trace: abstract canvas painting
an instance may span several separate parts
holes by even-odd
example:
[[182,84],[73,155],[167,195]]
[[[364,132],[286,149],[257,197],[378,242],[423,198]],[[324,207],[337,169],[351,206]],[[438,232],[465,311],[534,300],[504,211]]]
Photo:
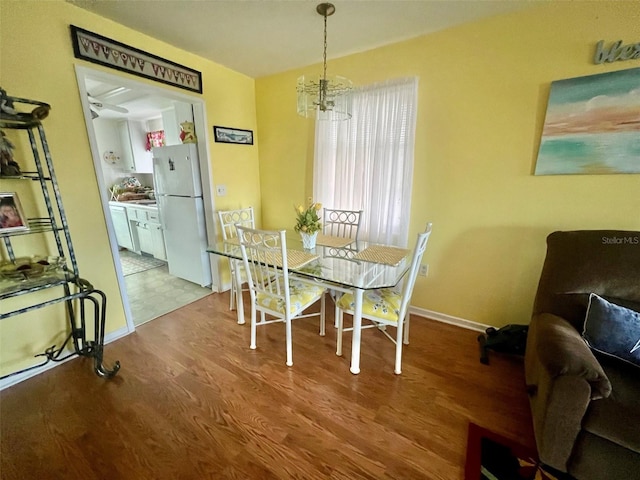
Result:
[[640,173],[640,67],[626,70],[562,80],[552,82],[544,126],[534,175],[583,174],[623,174]]

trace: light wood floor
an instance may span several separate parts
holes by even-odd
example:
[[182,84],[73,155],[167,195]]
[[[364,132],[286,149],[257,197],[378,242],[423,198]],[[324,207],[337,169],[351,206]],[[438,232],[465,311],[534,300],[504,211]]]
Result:
[[476,423],[532,447],[534,443],[521,360],[492,354],[490,367],[480,363],[475,332],[412,316],[411,343],[405,350],[402,376],[393,374],[393,345],[376,330],[363,331],[361,374],[356,377],[349,372],[350,334],[345,338],[345,357],[335,357],[335,329],[328,327],[326,337],[317,336],[317,318],[294,321],[294,367],[285,367],[284,325],[278,324],[258,328],[258,350],[249,350],[249,325],[236,325],[234,313],[228,311],[228,294],[214,294],[138,328],[137,332],[104,347],[107,363],[120,359],[123,368],[112,381],[96,377],[88,359],[76,359],[0,392],[0,477],[5,480],[46,479],[121,480],[198,479],[463,479],[468,422]]

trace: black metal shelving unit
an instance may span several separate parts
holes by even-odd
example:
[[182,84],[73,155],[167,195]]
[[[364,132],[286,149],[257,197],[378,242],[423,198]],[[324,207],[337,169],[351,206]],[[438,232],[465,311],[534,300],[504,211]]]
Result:
[[[16,97],[5,97],[10,105],[21,104],[35,106],[30,113],[8,112],[3,108],[0,112],[0,129],[23,130],[28,136],[36,171],[23,172],[15,176],[1,176],[4,191],[12,182],[38,182],[47,213],[46,217],[27,217],[28,229],[0,232],[6,255],[11,262],[16,260],[13,242],[20,236],[39,234],[52,235],[55,241],[56,254],[65,261],[63,266],[34,277],[25,276],[19,280],[8,278],[0,278],[0,302],[15,297],[46,291],[52,294],[45,300],[38,300],[10,311],[0,310],[0,320],[5,319],[53,305],[64,302],[70,330],[61,347],[51,346],[35,357],[44,357],[43,361],[30,367],[0,377],[2,379],[42,366],[52,361],[59,362],[76,355],[93,358],[96,375],[108,378],[114,376],[120,368],[120,363],[116,361],[112,369],[105,368],[103,356],[107,301],[106,295],[80,276],[77,263],[45,133],[41,121],[48,116],[50,106],[42,102]],[[89,339],[88,322],[93,322],[93,333]]]

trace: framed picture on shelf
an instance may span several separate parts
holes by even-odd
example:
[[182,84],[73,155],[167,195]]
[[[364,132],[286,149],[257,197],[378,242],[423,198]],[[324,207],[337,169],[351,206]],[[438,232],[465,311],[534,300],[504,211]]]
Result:
[[214,126],[214,137],[216,142],[253,145],[253,133],[251,130],[247,130],[218,126]]
[[0,233],[7,233],[15,231],[27,230],[29,229],[27,220],[23,212],[17,193],[13,192],[6,192],[4,193],[0,193]]

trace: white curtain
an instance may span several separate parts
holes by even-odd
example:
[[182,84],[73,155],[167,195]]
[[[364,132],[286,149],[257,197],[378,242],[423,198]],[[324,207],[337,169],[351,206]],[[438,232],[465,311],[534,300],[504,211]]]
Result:
[[328,208],[364,211],[359,238],[364,240],[390,245],[407,246],[413,170],[418,79],[414,77],[393,80],[354,89],[353,95],[352,119],[341,122],[316,121],[314,171],[314,199]]

